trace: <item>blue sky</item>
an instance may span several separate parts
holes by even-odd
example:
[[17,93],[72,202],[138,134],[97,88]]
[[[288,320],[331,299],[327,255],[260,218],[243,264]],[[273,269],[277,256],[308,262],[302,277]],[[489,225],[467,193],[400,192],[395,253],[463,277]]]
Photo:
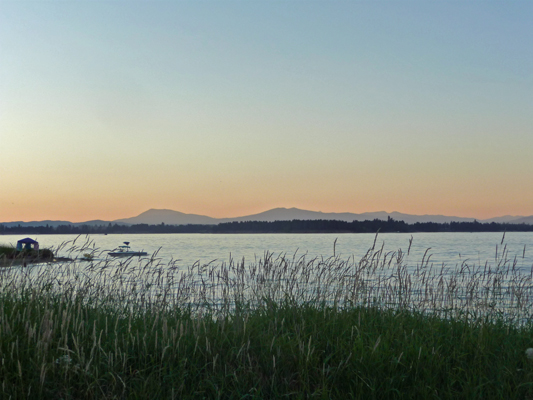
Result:
[[416,214],[442,214],[485,218],[508,214],[533,215],[533,190],[528,182],[533,174],[531,151],[533,144],[533,3],[529,1],[425,1],[41,1],[0,1],[0,185],[0,221],[42,219],[112,219],[133,216],[149,208],[164,208],[219,217],[243,215],[276,207],[296,207],[325,211],[398,211]]

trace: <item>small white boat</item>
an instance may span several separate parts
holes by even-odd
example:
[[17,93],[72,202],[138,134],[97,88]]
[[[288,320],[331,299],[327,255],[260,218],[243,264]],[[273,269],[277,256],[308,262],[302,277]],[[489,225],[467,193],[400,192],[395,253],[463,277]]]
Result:
[[114,251],[107,253],[111,256],[116,257],[121,257],[140,256],[146,256],[148,252],[140,251],[132,251],[129,245],[130,242],[124,242],[123,241],[124,245],[120,246],[115,250],[112,250]]

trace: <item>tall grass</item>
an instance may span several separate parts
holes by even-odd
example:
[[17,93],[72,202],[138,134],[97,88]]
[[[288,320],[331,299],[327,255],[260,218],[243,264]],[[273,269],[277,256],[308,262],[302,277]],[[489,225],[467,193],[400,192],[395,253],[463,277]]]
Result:
[[110,399],[115,398],[435,398],[533,398],[533,362],[523,352],[533,345],[531,270],[522,270],[516,258],[511,258],[504,247],[492,264],[474,265],[464,263],[451,268],[431,265],[428,253],[416,265],[408,265],[404,251],[388,253],[374,246],[359,260],[334,256],[323,258],[266,254],[250,263],[243,260],[182,267],[174,260],[163,264],[155,252],[150,258],[109,259],[89,242],[65,244],[64,250],[76,259],[76,254],[94,254],[94,261],[40,264],[30,268],[13,267],[0,270],[0,398]]

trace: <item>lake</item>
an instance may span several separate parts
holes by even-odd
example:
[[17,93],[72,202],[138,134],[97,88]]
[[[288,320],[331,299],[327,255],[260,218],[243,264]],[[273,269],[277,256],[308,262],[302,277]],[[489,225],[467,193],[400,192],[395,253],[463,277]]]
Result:
[[[501,258],[505,249],[507,259],[515,259],[519,268],[529,270],[533,265],[533,232],[512,232],[506,233],[502,244],[503,233],[460,233],[419,233],[409,234],[397,233],[375,234],[176,234],[116,234],[87,236],[63,235],[34,235],[29,237],[39,241],[41,247],[47,248],[52,247],[57,249],[62,244],[69,242],[67,246],[62,247],[56,256],[80,256],[78,248],[89,240],[94,248],[103,251],[102,256],[128,240],[133,250],[145,250],[150,256],[157,251],[157,256],[164,264],[174,259],[179,266],[187,267],[198,261],[202,263],[229,261],[230,257],[235,260],[253,261],[257,258],[262,258],[265,252],[300,256],[306,254],[310,257],[329,257],[334,254],[343,258],[353,257],[358,260],[376,243],[377,248],[384,246],[385,252],[401,250],[406,254],[409,248],[409,256],[404,259],[408,265],[414,267],[421,262],[426,251],[434,265],[454,266],[466,262],[470,264],[481,265],[494,262]],[[26,235],[0,235],[0,244],[14,244]],[[74,239],[76,248],[70,253]]]
[[[533,251],[529,248],[533,241],[533,232],[514,232],[509,233],[466,233],[368,234],[155,234],[75,236],[63,235],[31,236],[44,248],[52,248],[57,256],[79,259],[88,252],[95,255],[93,262],[44,263],[28,268],[19,265],[1,270],[0,281],[7,287],[43,287],[66,292],[93,291],[113,297],[125,304],[172,300],[174,305],[216,308],[222,309],[239,298],[251,301],[257,306],[268,299],[282,301],[288,297],[301,303],[323,301],[329,304],[371,304],[386,307],[407,307],[414,310],[442,312],[469,312],[502,315],[528,322],[533,316]],[[147,251],[149,256],[118,260],[106,254],[127,240],[133,249]],[[0,236],[0,243],[14,245],[22,236]]]

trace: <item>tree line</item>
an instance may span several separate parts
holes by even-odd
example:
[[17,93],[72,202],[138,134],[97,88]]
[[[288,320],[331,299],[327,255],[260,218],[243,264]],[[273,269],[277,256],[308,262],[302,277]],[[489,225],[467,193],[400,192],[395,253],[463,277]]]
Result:
[[144,224],[124,225],[110,223],[106,225],[69,225],[28,227],[19,225],[15,226],[7,226],[0,224],[0,234],[123,234],[146,233],[374,233],[378,232],[386,233],[395,232],[404,233],[427,232],[521,232],[533,232],[533,225],[529,224],[496,223],[465,222],[452,222],[446,223],[426,222],[408,223],[390,218],[386,220],[375,219],[371,220],[346,222],[337,220],[293,220],[268,222],[260,221],[230,222],[213,225],[190,224],[184,225],[169,225],[164,223],[155,225]]

